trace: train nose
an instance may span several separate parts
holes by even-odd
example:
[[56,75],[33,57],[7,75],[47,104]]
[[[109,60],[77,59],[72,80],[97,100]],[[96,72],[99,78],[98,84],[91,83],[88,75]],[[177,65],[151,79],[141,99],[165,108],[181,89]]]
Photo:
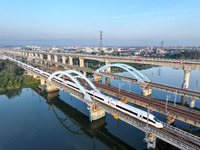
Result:
[[159,123],[159,128],[163,128],[163,124],[161,123]]

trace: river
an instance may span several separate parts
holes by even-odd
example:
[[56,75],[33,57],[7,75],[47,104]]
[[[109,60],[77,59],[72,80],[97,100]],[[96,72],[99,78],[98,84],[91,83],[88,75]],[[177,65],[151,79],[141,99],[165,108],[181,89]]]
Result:
[[[47,150],[62,149],[76,149],[85,150],[94,149],[99,150],[114,149],[138,149],[142,150],[146,147],[146,143],[143,141],[145,133],[132,126],[114,118],[112,115],[106,114],[106,117],[100,120],[93,122],[89,122],[88,112],[86,104],[66,93],[59,91],[59,96],[51,99],[47,97],[47,93],[42,92],[37,88],[27,88],[22,90],[19,92],[12,92],[6,95],[7,94],[0,95],[0,150],[11,150],[15,149],[26,150],[38,149],[42,150],[49,149]],[[166,67],[155,67],[140,71],[151,80],[153,75],[153,81],[155,82],[181,87],[184,73],[183,70],[179,70]],[[169,93],[156,90],[153,90],[151,98],[165,100],[167,95],[171,95],[169,101],[173,102],[174,98],[174,94]],[[189,88],[196,91],[196,80],[200,79],[200,71],[192,71],[190,75],[190,83]],[[130,85],[122,81],[111,79],[111,85],[118,87],[120,82],[120,88],[128,90]],[[138,94],[141,94],[140,86],[131,84],[131,91]],[[180,127],[189,128],[190,125],[176,120],[173,125]],[[166,121],[165,117],[161,114],[151,112],[158,118],[163,121]],[[195,108],[200,110],[200,103],[198,99],[196,102]],[[176,96],[177,103],[181,103],[181,96]],[[200,91],[200,81],[199,81],[197,90]],[[198,127],[193,127],[193,130],[198,130]],[[189,104],[189,100],[187,98],[187,104]],[[16,95],[12,95],[12,93],[17,93]],[[125,72],[120,74],[126,74]]]

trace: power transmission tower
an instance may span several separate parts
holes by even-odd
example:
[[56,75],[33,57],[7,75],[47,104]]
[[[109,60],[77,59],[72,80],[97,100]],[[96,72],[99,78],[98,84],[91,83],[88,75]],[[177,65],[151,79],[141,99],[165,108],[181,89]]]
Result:
[[102,37],[103,31],[100,31],[100,37],[99,50],[102,51],[103,49],[103,38]]
[[161,49],[164,49],[164,41],[162,41],[161,44]]

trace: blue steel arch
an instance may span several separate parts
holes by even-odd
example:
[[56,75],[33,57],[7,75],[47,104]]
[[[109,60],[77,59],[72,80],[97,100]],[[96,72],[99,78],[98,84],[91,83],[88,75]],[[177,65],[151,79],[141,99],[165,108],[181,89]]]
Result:
[[[57,71],[50,75],[47,80],[49,82],[51,82],[51,79],[56,76],[58,75],[58,77],[62,77],[60,76],[64,75],[68,77],[77,85],[80,90],[84,95],[84,99],[90,102],[94,102],[93,101],[90,96],[85,90],[85,89],[80,83],[77,79],[77,77],[84,79],[91,87],[94,91],[100,93],[99,91],[90,80],[87,79],[84,75],[77,71],[73,70],[66,70],[64,71]],[[76,76],[70,75],[72,74],[72,73],[78,75]]]
[[112,64],[106,65],[102,67],[101,67],[94,72],[96,73],[100,73],[100,71],[105,71],[107,68],[112,67],[118,67],[125,70],[135,77],[138,81],[139,82],[144,83],[145,85],[145,81],[149,82],[150,80],[140,72],[131,66],[130,66],[126,64],[114,63],[116,64]]

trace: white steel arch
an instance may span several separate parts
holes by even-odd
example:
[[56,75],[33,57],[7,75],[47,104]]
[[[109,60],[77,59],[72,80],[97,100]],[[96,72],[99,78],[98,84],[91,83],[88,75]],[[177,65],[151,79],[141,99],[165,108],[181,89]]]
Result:
[[[47,80],[49,82],[51,82],[51,79],[56,76],[59,78],[63,75],[64,75],[70,78],[76,85],[84,95],[84,99],[90,102],[94,102],[93,101],[90,96],[85,90],[85,89],[80,83],[77,79],[77,77],[84,79],[90,86],[94,91],[100,93],[99,91],[90,80],[87,79],[84,75],[77,71],[73,70],[68,70],[64,71],[57,71],[50,75]],[[76,74],[76,76],[71,75],[73,74]]]
[[96,73],[100,73],[100,71],[105,71],[107,68],[112,67],[117,67],[125,70],[135,77],[138,81],[139,82],[144,83],[145,85],[145,81],[149,82],[150,80],[140,72],[131,66],[130,66],[126,64],[114,63],[116,64],[112,64],[106,65],[102,67],[101,67],[94,72]]

